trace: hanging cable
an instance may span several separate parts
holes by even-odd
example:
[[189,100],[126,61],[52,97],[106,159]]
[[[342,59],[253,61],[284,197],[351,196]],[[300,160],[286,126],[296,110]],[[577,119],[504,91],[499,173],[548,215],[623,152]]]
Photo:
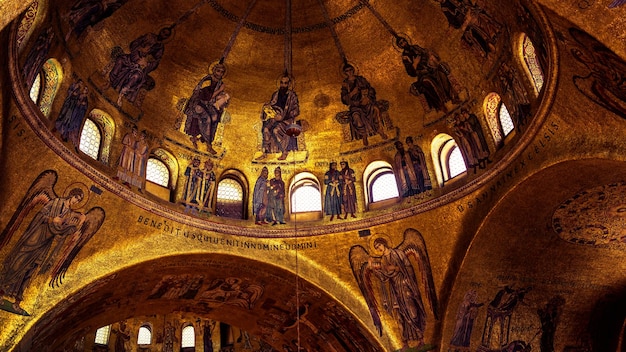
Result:
[[222,61],[225,60],[231,49],[234,44],[236,38],[238,34],[254,6],[255,5],[257,0],[252,0],[249,4],[244,15],[245,16],[242,16],[229,40],[228,44],[226,46],[222,56]]

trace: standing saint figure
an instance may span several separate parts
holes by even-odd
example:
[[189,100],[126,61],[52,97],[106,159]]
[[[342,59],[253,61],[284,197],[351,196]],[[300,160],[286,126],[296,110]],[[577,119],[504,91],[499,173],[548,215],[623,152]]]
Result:
[[402,141],[396,141],[395,146],[397,150],[394,159],[394,172],[401,197],[408,198],[420,193],[423,188],[423,174],[420,172],[416,172],[416,169],[413,164],[410,153],[405,150]]
[[341,173],[337,169],[337,162],[332,161],[329,166],[329,170],[325,173],[324,182],[326,189],[324,201],[325,215],[331,215],[330,220],[333,221],[335,214],[340,220],[342,212],[342,205],[343,201],[342,196],[342,180]]
[[119,322],[119,329],[114,330],[114,333],[116,333],[116,338],[114,346],[114,352],[129,352],[131,348],[130,345],[130,334],[124,321]]
[[184,108],[184,112],[187,117],[184,130],[186,134],[190,136],[190,140],[196,149],[198,140],[206,144],[208,152],[214,155],[218,153],[213,149],[212,144],[214,140],[219,122],[230,97],[225,91],[225,85],[222,80],[226,72],[226,66],[220,61],[213,66],[210,74],[202,78],[194,89],[192,95]]
[[83,120],[88,109],[88,88],[81,79],[78,79],[72,83],[68,89],[67,95],[55,124],[55,128],[60,134],[63,141],[71,140],[76,150],[78,147],[80,142],[79,138]]
[[145,190],[146,174],[149,149],[149,146],[146,140],[147,136],[147,132],[143,129],[139,135],[139,139],[136,141],[134,150],[133,171],[133,176],[131,184],[137,187],[141,192],[144,188]]
[[206,212],[211,213],[212,206],[213,202],[213,197],[216,181],[215,171],[213,171],[214,165],[211,159],[207,159],[204,164],[202,179],[202,183],[200,188],[201,210]]
[[183,195],[183,202],[185,206],[185,211],[191,210],[200,206],[201,200],[202,181],[204,176],[203,172],[200,167],[200,158],[196,156],[193,159],[191,164],[187,166],[184,173],[186,180]]
[[269,181],[268,208],[267,206],[268,212],[267,217],[273,221],[272,225],[285,224],[284,217],[285,205],[284,207],[285,193],[285,184],[282,178],[282,172],[280,167],[276,167],[274,171],[275,177]]
[[421,192],[423,192],[432,189],[432,185],[427,166],[426,161],[425,155],[421,148],[414,144],[412,137],[408,136],[405,140],[407,147],[407,152],[408,152],[414,167],[416,175],[418,176],[420,187]]
[[289,151],[298,151],[297,136],[289,135],[287,132],[289,125],[294,124],[296,117],[300,114],[298,97],[293,89],[292,78],[286,71],[280,79],[279,89],[273,93],[270,101],[264,104],[261,111],[262,129],[262,155],[256,158],[256,160],[262,160],[266,158],[268,153],[281,153],[277,160],[286,160]]
[[453,335],[450,342],[449,352],[466,352],[470,351],[470,344],[474,321],[478,313],[478,308],[484,305],[484,303],[477,302],[477,294],[475,290],[469,290],[465,295],[463,300],[459,306],[458,309]]
[[355,67],[346,62],[343,67],[344,77],[341,90],[341,99],[343,104],[348,106],[349,121],[351,134],[353,139],[362,139],[365,146],[368,146],[368,137],[378,134],[384,139],[388,139],[381,124],[381,112],[376,99],[376,91],[364,77],[355,73]]
[[256,181],[253,193],[253,215],[255,215],[255,224],[260,225],[267,224],[266,217],[268,201],[268,180],[267,180],[269,172],[267,167],[263,167],[259,176]]
[[357,205],[356,190],[355,182],[356,178],[354,170],[349,167],[348,162],[344,160],[340,162],[341,167],[340,176],[341,183],[342,189],[341,188],[343,211],[345,215],[344,219],[347,219],[349,213],[352,218],[356,218],[355,214]]
[[120,180],[123,184],[129,186],[133,179],[134,164],[135,156],[135,149],[139,136],[138,128],[134,125],[131,129],[131,131],[125,134],[122,140],[122,148],[118,163],[118,169],[116,178]]
[[[351,248],[349,254],[349,259],[354,276],[367,303],[374,323],[380,335],[382,336],[382,326],[379,305],[396,321],[400,328],[404,347],[419,347],[424,345],[424,332],[426,328],[426,310],[422,298],[423,294],[430,305],[434,318],[438,320],[438,306],[430,262],[423,237],[417,230],[409,228],[404,231],[404,240],[397,247],[392,248],[385,236],[376,237],[373,243],[373,250],[377,252],[378,256],[370,255],[362,245],[356,245]],[[421,277],[421,281],[417,278],[415,268],[419,268],[417,272]],[[376,286],[381,290],[376,295]],[[420,291],[420,282],[424,285]],[[373,280],[379,281],[375,286]]]

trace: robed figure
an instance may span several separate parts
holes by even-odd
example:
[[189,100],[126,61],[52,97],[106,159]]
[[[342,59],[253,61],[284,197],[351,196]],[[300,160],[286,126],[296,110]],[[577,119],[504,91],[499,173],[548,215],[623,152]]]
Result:
[[368,305],[374,324],[382,337],[382,327],[380,305],[392,317],[396,320],[401,330],[404,345],[408,346],[410,341],[418,346],[424,345],[424,333],[426,326],[426,310],[422,299],[423,295],[429,304],[435,319],[438,319],[438,305],[430,263],[424,239],[417,230],[409,228],[404,231],[404,240],[395,248],[390,247],[387,239],[381,236],[374,240],[373,246],[378,255],[370,255],[365,248],[359,245],[355,245],[350,249],[349,258],[352,270],[359,287]]
[[95,207],[84,213],[75,210],[86,203],[87,192],[80,187],[71,188],[64,196],[58,196],[54,189],[58,177],[56,171],[48,170],[41,173],[28,190],[13,216],[0,235],[0,248],[10,242],[12,236],[20,227],[21,223],[32,210],[38,209],[28,226],[21,234],[17,242],[5,256],[0,274],[0,294],[15,301],[0,300],[0,309],[23,315],[30,315],[20,307],[25,290],[36,275],[49,272],[50,277],[49,286],[54,287],[61,285],[67,270],[78,253],[101,226],[106,215],[102,208]]

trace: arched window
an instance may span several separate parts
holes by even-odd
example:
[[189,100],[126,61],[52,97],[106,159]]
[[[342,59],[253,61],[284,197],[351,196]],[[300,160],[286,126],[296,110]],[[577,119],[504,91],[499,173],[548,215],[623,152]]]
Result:
[[483,108],[487,123],[495,144],[498,149],[502,146],[503,139],[502,130],[500,126],[499,110],[501,102],[501,98],[500,95],[494,92],[490,92],[485,98],[483,104]]
[[139,329],[138,333],[137,344],[140,345],[147,345],[151,344],[152,334],[152,330],[150,325],[148,324],[143,324]]
[[89,114],[88,118],[97,126],[102,133],[101,143],[99,155],[99,160],[103,163],[108,165],[109,161],[111,145],[115,132],[115,124],[112,118],[109,114],[102,110],[98,109],[93,109]]
[[100,345],[107,345],[109,341],[109,338],[111,329],[111,325],[107,325],[97,329],[96,331],[94,343]]
[[433,140],[431,147],[431,153],[433,156],[436,175],[440,186],[443,186],[445,182],[466,173],[467,167],[462,154],[455,140],[450,135],[444,134],[438,134]]
[[38,105],[39,104],[41,89],[42,74],[40,72],[35,78],[35,80],[30,90],[29,95],[31,99],[34,103]]
[[146,180],[166,188],[169,186],[170,176],[169,170],[165,163],[158,159],[152,157],[148,159],[146,173]]
[[502,131],[504,135],[504,137],[508,136],[514,129],[514,124],[509,112],[504,103],[502,103],[501,105],[500,103],[499,114],[499,120],[502,127]]
[[36,28],[35,23],[40,23],[42,18],[45,14],[46,11],[39,11],[40,6],[41,6],[39,1],[33,1],[23,14],[18,30],[16,40],[20,53],[24,46],[23,44],[28,42],[33,32],[34,28]]
[[89,156],[95,160],[98,160],[101,144],[101,133],[98,127],[90,118],[85,120],[81,133],[80,137],[79,150]]
[[530,39],[526,34],[523,34],[522,45],[523,60],[528,73],[533,83],[535,90],[537,94],[541,91],[544,83],[544,77],[543,70],[537,57],[534,45]]
[[182,329],[181,348],[194,348],[195,346],[195,330],[193,326],[194,325],[187,325]]
[[220,216],[238,219],[244,219],[245,216],[244,200],[248,190],[244,189],[242,180],[244,176],[239,172],[234,170],[224,171],[221,179],[218,184],[217,191],[215,213]]
[[[50,57],[43,65],[41,72],[38,76],[42,82],[40,83],[41,87],[38,95],[36,104],[39,106],[40,110],[44,116],[49,117],[52,104],[57,93],[61,82],[63,79],[63,72],[62,67],[56,59]],[[32,91],[31,93],[31,99],[32,97]]]
[[447,166],[449,177],[449,179],[453,178],[461,174],[467,170],[466,165],[459,147],[455,145],[450,148],[449,154],[447,158]]
[[291,213],[316,212],[322,210],[321,201],[321,194],[319,181],[317,179],[312,173],[304,172],[296,175],[291,182],[290,191],[290,198],[291,202],[290,205]]
[[389,163],[382,161],[374,161],[367,166],[364,172],[363,179],[365,181],[366,193],[366,205],[368,208],[370,204],[390,199],[397,199],[399,195],[396,179],[394,175],[392,167]]

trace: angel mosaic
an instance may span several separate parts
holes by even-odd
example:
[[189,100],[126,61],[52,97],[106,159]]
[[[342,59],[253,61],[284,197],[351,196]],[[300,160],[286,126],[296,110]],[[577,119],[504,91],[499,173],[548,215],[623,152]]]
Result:
[[424,345],[424,333],[426,326],[427,312],[422,298],[423,294],[430,305],[434,318],[438,320],[438,305],[430,263],[424,239],[418,231],[412,228],[407,228],[404,233],[404,240],[394,248],[390,246],[390,240],[384,236],[374,237],[372,246],[376,254],[372,255],[361,245],[355,245],[350,249],[349,258],[352,270],[356,280],[369,308],[374,324],[382,337],[382,327],[380,305],[396,321],[402,331],[402,340],[405,347],[410,343],[419,346]]
[[30,315],[20,307],[25,292],[34,276],[49,273],[50,278],[49,286],[53,287],[61,285],[67,270],[81,249],[100,228],[105,218],[105,211],[99,207],[94,207],[85,212],[77,211],[88,202],[88,190],[84,184],[74,184],[67,188],[63,196],[58,196],[54,189],[58,176],[56,171],[48,170],[41,173],[31,186],[6,227],[0,235],[0,248],[9,243],[14,232],[18,230],[22,222],[33,209],[39,208],[29,224],[3,261],[3,268],[0,274],[0,294],[13,300],[13,304],[5,299],[0,300],[0,309],[23,315]]
[[574,75],[573,81],[577,89],[584,95],[592,101],[626,120],[626,62],[608,48],[586,33],[575,28],[570,28],[569,32],[576,42],[573,45],[570,50],[573,57],[587,68],[587,72],[582,75]]

